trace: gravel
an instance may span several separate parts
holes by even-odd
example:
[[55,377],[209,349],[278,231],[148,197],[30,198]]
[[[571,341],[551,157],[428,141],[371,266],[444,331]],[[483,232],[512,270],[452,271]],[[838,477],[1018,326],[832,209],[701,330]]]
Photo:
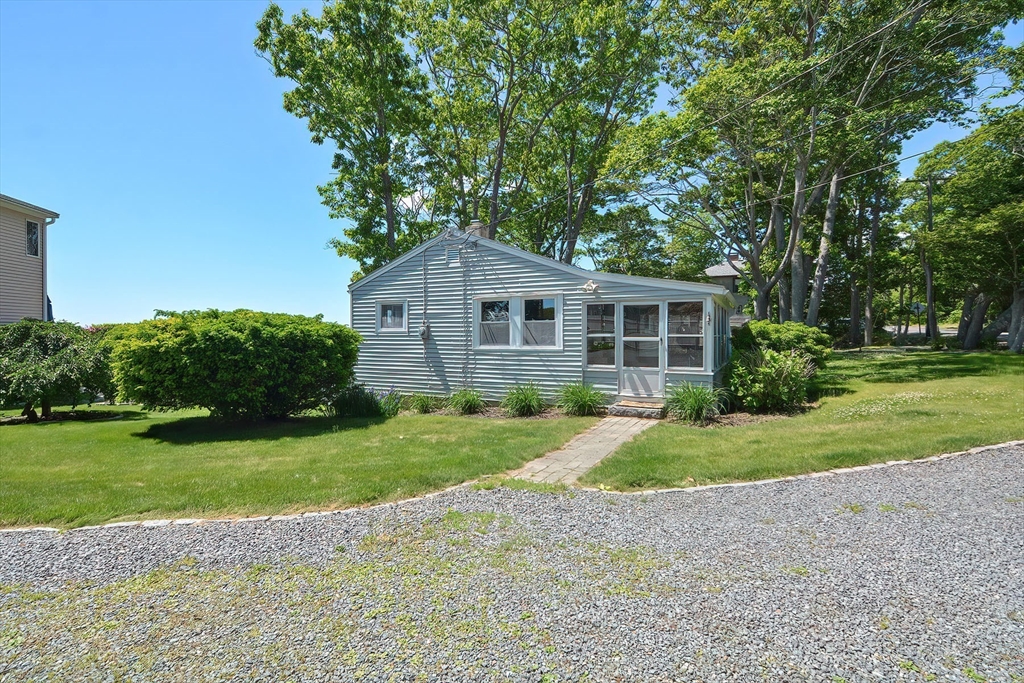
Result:
[[580,490],[561,494],[463,487],[417,501],[299,519],[0,533],[0,680],[267,681],[405,680],[624,681],[1024,681],[1024,448],[1017,446],[930,462],[754,486],[632,496]]

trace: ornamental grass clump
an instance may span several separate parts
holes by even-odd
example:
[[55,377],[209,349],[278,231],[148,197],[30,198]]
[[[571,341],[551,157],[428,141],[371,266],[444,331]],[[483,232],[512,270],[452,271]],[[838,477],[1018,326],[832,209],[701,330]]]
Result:
[[596,415],[605,404],[606,395],[589,384],[583,382],[566,384],[558,392],[556,405],[563,413],[573,416],[579,416]]
[[394,389],[382,390],[371,389],[359,384],[347,386],[332,403],[333,414],[338,417],[394,417],[400,412],[402,404],[402,395]]
[[480,412],[484,407],[484,403],[481,392],[470,388],[464,388],[455,392],[448,397],[446,404],[447,409],[459,415],[466,415]]
[[727,402],[727,394],[722,388],[687,382],[670,388],[665,404],[667,412],[677,419],[684,420],[693,424],[704,426],[723,413]]
[[527,384],[514,386],[510,388],[501,403],[501,407],[505,414],[511,417],[527,417],[536,415],[544,410],[545,404],[541,394],[540,388],[531,382]]
[[434,412],[439,406],[439,402],[436,397],[423,394],[414,394],[408,398],[409,409],[416,413],[425,414]]
[[795,350],[786,353],[760,348],[739,354],[734,361],[729,381],[731,390],[737,401],[746,409],[755,412],[791,412],[806,402],[809,385],[814,372],[814,363],[805,355]]

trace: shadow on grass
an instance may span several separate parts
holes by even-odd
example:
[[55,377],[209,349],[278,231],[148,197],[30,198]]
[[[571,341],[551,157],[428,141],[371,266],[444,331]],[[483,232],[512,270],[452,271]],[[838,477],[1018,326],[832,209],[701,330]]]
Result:
[[144,431],[132,433],[134,437],[156,440],[160,442],[181,445],[204,443],[246,441],[273,441],[286,438],[298,438],[319,436],[327,433],[364,429],[386,421],[384,417],[360,418],[305,417],[253,422],[231,422],[209,417],[192,417],[152,425]]
[[70,423],[125,421],[135,421],[148,418],[148,414],[135,410],[118,411],[114,410],[53,410],[52,418],[44,419],[40,418],[37,422],[30,422],[18,415],[14,415],[4,418],[3,426],[22,426],[29,425],[37,427]]
[[[1006,352],[947,352],[911,351],[900,353],[874,353],[870,351],[851,351],[835,356],[838,362],[828,369],[851,378],[855,378],[872,383],[903,383],[976,376],[988,376],[1004,374],[1024,374],[1024,357]],[[843,367],[842,360],[857,362],[856,367]]]

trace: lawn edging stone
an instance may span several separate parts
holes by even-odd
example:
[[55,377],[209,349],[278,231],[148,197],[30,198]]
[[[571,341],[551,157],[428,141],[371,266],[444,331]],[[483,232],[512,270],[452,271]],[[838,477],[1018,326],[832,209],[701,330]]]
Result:
[[[243,518],[190,518],[126,521],[79,527],[63,530],[52,527],[23,527],[0,529],[0,534],[37,532],[66,533],[105,529],[136,527],[155,528],[184,525],[199,526],[211,524],[232,524],[291,521],[379,508],[396,507],[439,496],[453,490],[470,486],[478,481],[472,480],[412,498],[373,505],[350,507],[336,510],[314,511],[285,515],[269,515]],[[911,460],[896,460],[848,468],[843,468],[784,477],[742,482],[624,492],[590,487],[578,487],[586,491],[598,491],[608,495],[637,496],[682,492],[695,492],[718,489],[748,487],[818,478],[899,466],[939,462],[947,459],[1024,445],[1024,440],[1014,440],[997,444],[983,446]]]

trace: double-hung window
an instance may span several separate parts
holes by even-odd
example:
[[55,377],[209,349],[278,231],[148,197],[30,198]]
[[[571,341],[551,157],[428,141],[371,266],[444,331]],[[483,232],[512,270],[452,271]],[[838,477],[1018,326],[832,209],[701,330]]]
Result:
[[386,302],[379,304],[378,313],[378,329],[382,332],[403,332],[407,331],[407,322],[406,307],[404,302]]
[[587,353],[586,362],[588,366],[615,366],[615,304],[601,304],[586,304],[586,319]]
[[500,346],[507,347],[511,345],[511,320],[510,299],[479,301],[480,310],[479,327],[479,346]]
[[40,234],[39,223],[32,221],[26,221],[26,255],[37,257],[40,255]]
[[523,299],[523,346],[540,346],[553,347],[557,345],[556,299],[552,298],[529,298]]
[[704,330],[704,321],[703,302],[668,302],[668,366],[676,368],[704,369],[704,350],[703,346]]

